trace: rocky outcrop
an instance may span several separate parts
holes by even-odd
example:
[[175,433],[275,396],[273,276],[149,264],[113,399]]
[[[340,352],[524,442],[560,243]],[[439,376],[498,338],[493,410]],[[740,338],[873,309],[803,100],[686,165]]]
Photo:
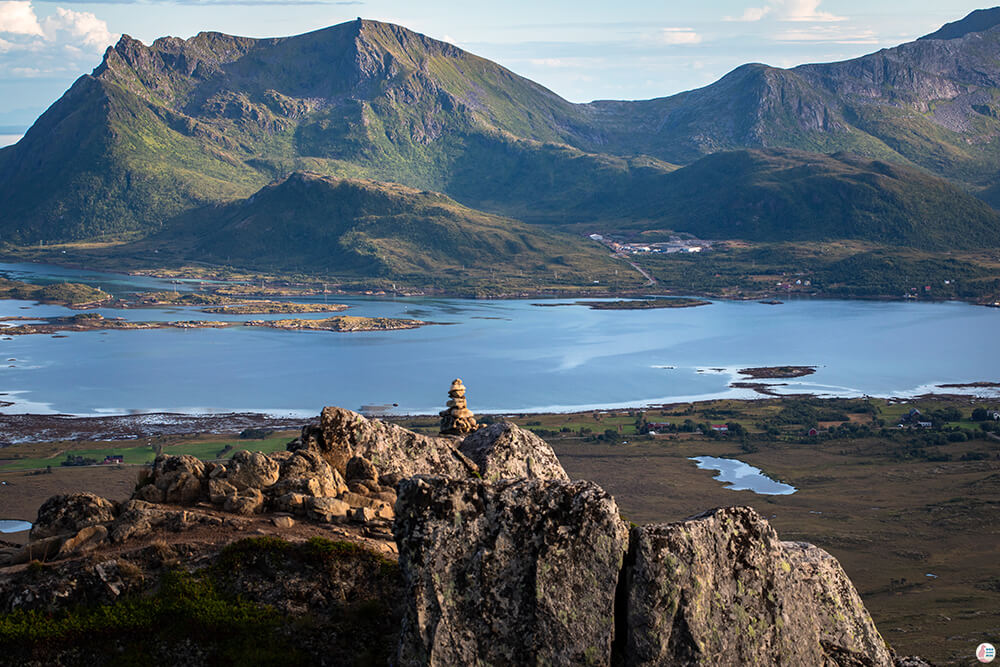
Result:
[[224,519],[206,512],[168,507],[140,500],[131,500],[123,505],[121,516],[109,526],[109,537],[112,542],[120,544],[130,539],[147,537],[157,530],[176,532],[197,526],[220,526],[226,523]]
[[549,444],[530,431],[507,422],[490,425],[470,434],[462,441],[459,450],[477,464],[483,479],[490,481],[502,479],[531,478],[561,480],[568,482],[569,478]]
[[136,494],[136,498],[155,503],[188,504],[201,500],[207,487],[205,464],[194,456],[188,455],[173,456],[163,455],[157,457],[147,478],[140,480],[140,487]]
[[534,480],[502,481],[492,485],[480,480],[455,480],[419,476],[401,482],[394,529],[408,598],[400,645],[399,662],[404,665],[501,664],[610,664],[615,590],[628,535],[614,500],[594,483]]
[[348,461],[356,455],[369,460],[387,485],[393,485],[401,479],[420,474],[465,478],[479,473],[477,466],[458,450],[454,441],[450,438],[426,436],[377,420],[370,420],[357,413],[337,407],[325,407],[321,414],[319,423],[304,427],[301,437],[288,446],[291,451],[312,450],[319,452],[333,469],[345,475]]
[[91,493],[76,493],[74,494],[52,496],[42,504],[30,533],[31,540],[39,540],[55,536],[75,533],[86,527],[113,521],[118,512],[117,503]]
[[[150,564],[128,566],[123,554],[142,549],[173,551],[160,536],[190,530],[169,540],[201,542],[202,563],[176,553],[163,567],[196,569],[219,557],[208,571],[223,584],[230,568],[254,563],[255,574],[231,590],[292,614],[315,614],[314,565],[335,569],[358,556],[352,545],[327,543],[309,532],[308,522],[356,524],[313,529],[372,540],[387,554],[394,550],[385,540],[394,536],[400,570],[364,556],[365,572],[396,577],[390,607],[401,612],[375,641],[392,642],[399,665],[504,664],[686,665],[755,664],[869,666],[892,665],[892,657],[850,581],[832,556],[809,544],[781,541],[766,521],[751,508],[716,509],[681,522],[626,528],[613,498],[590,481],[571,482],[547,442],[507,422],[482,428],[462,439],[425,437],[339,408],[325,408],[319,425],[304,429],[302,438],[273,454],[237,452],[231,460],[205,464],[190,456],[160,456],[143,476],[133,498],[121,505],[91,494],[56,495],[42,506],[28,546],[0,548],[0,566],[37,560],[58,562],[40,567],[20,568],[25,582],[49,569],[80,572],[80,579],[21,590],[0,578],[0,607],[51,611],[71,603],[104,604],[144,587]],[[293,545],[268,537],[230,552],[220,546],[251,531],[265,535],[271,527],[288,529],[300,543]],[[272,578],[279,570],[299,583],[292,590]],[[301,571],[285,571],[289,558],[300,560]]]
[[626,608],[618,611],[626,615],[625,662],[629,665],[689,664],[892,665],[891,655],[849,579],[832,556],[812,545],[779,541],[776,532],[752,508],[738,507],[712,511],[678,523],[642,526],[632,529],[630,554],[625,571]]

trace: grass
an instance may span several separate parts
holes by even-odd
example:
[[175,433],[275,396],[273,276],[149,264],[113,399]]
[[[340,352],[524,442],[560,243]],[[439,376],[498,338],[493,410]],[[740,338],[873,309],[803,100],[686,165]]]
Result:
[[99,462],[109,455],[122,455],[126,464],[147,464],[155,460],[155,444],[161,445],[165,454],[177,455],[188,454],[203,460],[215,460],[221,458],[230,458],[238,451],[260,451],[266,453],[284,450],[288,442],[296,436],[298,432],[290,431],[267,439],[253,440],[214,438],[202,440],[165,439],[156,438],[153,446],[124,446],[103,442],[78,442],[32,443],[14,445],[1,449],[0,470],[7,471],[40,469],[49,466],[58,467],[68,454],[95,459]]

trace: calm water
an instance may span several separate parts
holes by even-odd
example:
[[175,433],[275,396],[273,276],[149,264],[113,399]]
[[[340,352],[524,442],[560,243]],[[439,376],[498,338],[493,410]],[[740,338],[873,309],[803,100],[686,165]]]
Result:
[[10,533],[26,531],[31,529],[33,525],[29,522],[20,520],[12,520],[0,519],[0,533]]
[[[244,327],[221,330],[168,330],[76,333],[63,338],[24,336],[0,341],[0,399],[16,403],[5,412],[62,412],[76,414],[108,414],[160,410],[189,412],[247,410],[314,415],[325,405],[399,404],[399,412],[427,413],[442,409],[451,379],[461,377],[469,389],[470,408],[478,412],[562,410],[638,405],[722,396],[759,396],[749,391],[729,389],[735,370],[744,366],[817,365],[817,374],[787,382],[781,391],[843,395],[905,395],[932,391],[938,382],[1000,381],[1000,355],[996,354],[1000,310],[953,303],[866,302],[801,300],[774,307],[753,302],[717,302],[705,307],[646,311],[593,311],[579,306],[540,308],[528,301],[419,298],[329,298],[352,305],[349,314],[416,318],[447,324],[402,331],[353,333],[287,332]],[[0,273],[23,279],[84,281],[118,293],[141,288],[176,288],[165,281],[26,264],[0,264]],[[185,308],[102,310],[103,315],[142,320],[221,318]],[[73,313],[64,308],[0,300],[0,316],[47,316]],[[237,320],[269,316],[230,317]]]
[[720,473],[713,478],[727,485],[725,488],[736,491],[749,490],[762,495],[789,495],[795,492],[796,488],[790,485],[775,481],[762,473],[760,469],[738,460],[713,457],[709,456],[691,457],[699,469],[715,470]]

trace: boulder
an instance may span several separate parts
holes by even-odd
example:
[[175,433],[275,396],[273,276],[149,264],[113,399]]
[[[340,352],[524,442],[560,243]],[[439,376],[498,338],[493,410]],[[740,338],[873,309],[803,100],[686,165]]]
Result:
[[593,483],[547,480],[505,480],[492,485],[479,480],[459,480],[419,476],[400,482],[394,529],[407,599],[398,658],[399,665],[454,664],[549,664],[553,665],[610,664],[615,591],[628,537],[614,499]]
[[223,509],[228,512],[248,516],[262,512],[264,505],[264,497],[260,489],[254,488],[247,488],[242,490],[238,494],[226,498]]
[[307,509],[307,502],[312,497],[299,493],[290,492],[277,497],[272,501],[272,505],[275,511],[294,513],[299,514],[304,513]]
[[301,437],[288,445],[291,451],[317,451],[338,473],[346,474],[347,464],[355,455],[370,460],[381,479],[389,475],[393,482],[399,479],[421,474],[458,478],[467,478],[478,474],[478,466],[457,450],[453,438],[435,437],[418,434],[393,424],[368,419],[357,413],[337,407],[327,407],[322,410],[319,424],[304,427]]
[[65,495],[52,496],[43,503],[38,511],[37,518],[29,534],[31,540],[38,540],[57,535],[74,534],[83,528],[97,524],[109,523],[114,520],[118,510],[117,503],[91,493],[84,492]]
[[345,479],[350,483],[356,481],[365,481],[369,480],[374,483],[378,483],[378,473],[371,461],[361,456],[355,456],[348,460],[346,467]]
[[13,554],[10,561],[11,564],[18,564],[36,560],[43,561],[55,558],[60,554],[62,546],[66,539],[66,535],[56,535],[35,540],[32,540],[18,551]]
[[267,490],[271,496],[279,496],[289,493],[300,493],[304,495],[317,497],[336,496],[348,489],[347,485],[340,473],[333,469],[318,451],[310,450],[299,450],[292,453],[281,452],[280,464],[278,481]]
[[360,482],[356,481],[348,482],[348,490],[352,493],[358,495],[366,496],[371,494],[373,492],[368,487]]
[[119,516],[110,527],[109,532],[110,540],[114,543],[120,543],[129,539],[147,536],[159,528],[177,532],[197,525],[215,526],[222,525],[223,520],[213,515],[195,511],[172,509],[140,500],[133,499],[125,503]]
[[627,595],[625,665],[701,665],[734,664],[835,665],[892,665],[892,657],[848,578],[833,557],[812,545],[781,542],[769,524],[751,508],[740,507],[714,510],[678,523],[634,527],[625,575]]
[[351,511],[351,509],[347,502],[336,498],[324,498],[311,498],[308,504],[309,516],[313,519],[324,522],[332,522],[345,519]]
[[98,524],[86,527],[82,529],[75,535],[69,538],[61,545],[59,556],[67,556],[76,553],[81,553],[89,551],[99,546],[104,542],[108,535],[108,530],[106,526]]
[[280,466],[278,462],[259,452],[238,451],[233,456],[226,468],[225,479],[239,490],[252,489],[265,489],[276,483],[279,478]]
[[484,427],[466,436],[458,449],[478,465],[483,480],[494,481],[501,479],[530,478],[564,480],[568,482],[569,478],[549,444],[535,434],[512,423],[502,422]]
[[140,488],[134,498],[140,499],[146,498],[148,502],[163,502],[173,504],[194,504],[203,498],[207,489],[206,470],[204,463],[192,455],[160,455],[155,459],[149,481],[154,487],[162,492],[162,500],[155,501],[147,496],[160,497],[152,491],[144,492],[145,486]]
[[209,498],[212,503],[218,505],[223,505],[228,499],[237,495],[238,489],[232,484],[224,478],[217,477],[215,478],[210,478],[208,482],[208,488]]

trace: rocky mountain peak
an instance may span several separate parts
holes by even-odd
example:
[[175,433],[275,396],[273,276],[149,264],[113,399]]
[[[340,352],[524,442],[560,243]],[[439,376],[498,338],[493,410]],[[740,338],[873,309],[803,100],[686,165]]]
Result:
[[920,38],[920,40],[948,40],[961,38],[971,33],[981,32],[991,29],[1000,24],[1000,6],[991,8],[975,10],[962,19],[954,22],[947,23],[936,31]]

